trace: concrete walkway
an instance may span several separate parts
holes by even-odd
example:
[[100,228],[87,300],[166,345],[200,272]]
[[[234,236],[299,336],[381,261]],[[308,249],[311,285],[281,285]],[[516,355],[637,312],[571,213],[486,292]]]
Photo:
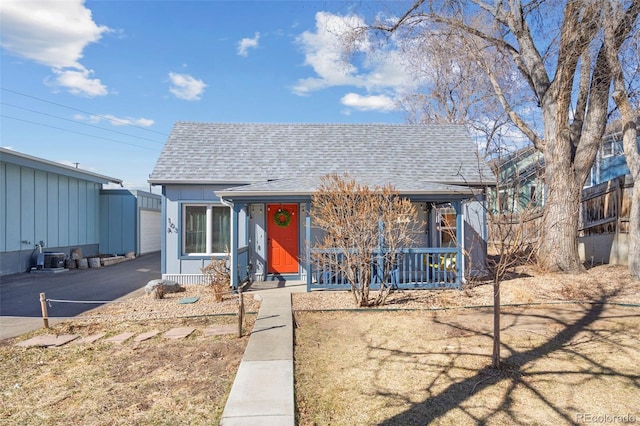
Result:
[[257,295],[262,301],[255,324],[225,407],[220,424],[224,426],[245,426],[254,425],[295,426],[295,413],[293,367],[293,325],[291,299],[291,292],[306,292],[306,285],[296,284],[277,288],[245,293],[245,296]]

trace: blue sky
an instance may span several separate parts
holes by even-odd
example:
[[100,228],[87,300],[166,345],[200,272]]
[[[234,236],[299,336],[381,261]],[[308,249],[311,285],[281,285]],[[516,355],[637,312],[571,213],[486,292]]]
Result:
[[[413,83],[397,51],[386,51],[384,55],[369,54],[370,39],[359,40],[351,63],[344,63],[339,35],[350,25],[363,23],[362,11],[351,9],[351,2],[285,1],[54,1],[2,0],[1,12],[1,147],[70,165],[78,162],[80,168],[123,180],[128,189],[149,189],[147,179],[175,121],[232,122],[258,122],[403,123],[406,115],[396,107],[398,96]],[[394,2],[401,11],[405,2]]]

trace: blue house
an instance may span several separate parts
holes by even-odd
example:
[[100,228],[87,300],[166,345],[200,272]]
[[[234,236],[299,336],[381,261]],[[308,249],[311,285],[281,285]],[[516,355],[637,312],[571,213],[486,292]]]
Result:
[[71,249],[79,248],[86,257],[100,253],[100,192],[104,184],[111,183],[122,184],[119,179],[86,171],[6,149],[0,147],[0,275],[4,275],[28,271],[32,265],[32,256],[36,249],[69,255]]
[[[339,283],[324,283],[310,261],[310,251],[320,231],[314,228],[310,215],[311,197],[323,175],[347,173],[358,182],[372,186],[390,184],[403,196],[415,203],[423,224],[414,247],[405,247],[399,271],[401,287],[458,287],[467,275],[484,272],[486,230],[484,200],[486,186],[496,182],[493,173],[476,155],[477,150],[464,127],[455,125],[317,124],[237,124],[179,122],[174,127],[148,181],[162,187],[164,229],[162,247],[162,277],[186,284],[204,282],[200,269],[216,257],[229,257],[234,288],[243,280],[265,280],[304,281],[310,289],[324,287],[337,288]],[[428,273],[428,257],[448,258],[454,266],[446,278]],[[286,215],[286,227],[282,222]]]
[[[595,186],[630,173],[623,150],[622,133],[614,127],[609,129],[603,140],[602,144],[598,152],[593,166],[590,175],[585,183],[585,188]],[[637,141],[640,150],[640,136]]]
[[527,146],[494,159],[490,163],[497,177],[498,182],[497,187],[490,192],[490,209],[495,214],[504,214],[517,215],[525,212],[530,213],[541,209],[544,204],[545,197],[544,178],[544,157],[534,146]]

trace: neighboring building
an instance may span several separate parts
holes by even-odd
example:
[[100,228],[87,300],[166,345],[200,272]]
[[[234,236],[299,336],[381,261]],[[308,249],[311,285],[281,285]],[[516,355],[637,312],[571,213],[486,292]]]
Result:
[[[579,222],[579,251],[582,261],[597,263],[627,264],[628,248],[628,226],[631,201],[631,192],[633,185],[624,153],[620,123],[614,123],[608,127],[607,132],[597,153],[594,164],[583,188]],[[492,166],[498,177],[498,188],[489,194],[491,212],[515,216],[527,211],[531,226],[526,228],[536,234],[542,216],[534,214],[544,205],[544,158],[534,147],[529,146],[492,162]],[[637,144],[640,150],[640,137]]]
[[497,188],[491,192],[490,201],[490,208],[493,213],[518,215],[526,211],[530,213],[541,208],[544,203],[544,157],[534,146],[527,146],[507,155],[496,158],[490,163],[496,175],[498,182]]
[[101,222],[100,227],[100,248],[103,253],[112,254],[121,254],[132,252],[139,255],[161,251],[161,233],[163,226],[161,220],[161,196],[144,191],[119,189],[110,189],[100,191],[101,198],[100,211]]
[[[312,267],[308,248],[319,235],[320,230],[314,229],[310,214],[311,198],[322,176],[333,173],[345,174],[368,186],[391,184],[400,194],[415,202],[423,224],[415,247],[406,247],[399,268],[400,287],[458,287],[465,275],[483,272],[486,249],[486,221],[484,204],[484,188],[496,182],[490,167],[478,160],[476,147],[464,127],[455,125],[316,124],[228,124],[176,123],[148,182],[162,186],[164,231],[161,268],[164,278],[184,283],[201,283],[203,278],[200,269],[213,258],[229,256],[234,289],[243,280],[304,280],[309,289],[320,287],[339,288],[339,283],[322,281],[322,272]],[[446,271],[438,270],[437,259],[447,258]],[[462,263],[463,252],[469,255]]]
[[[623,150],[622,134],[619,128],[619,123],[615,123],[614,125],[610,126],[606,135],[604,136],[602,144],[597,154],[596,159],[589,175],[585,183],[585,188],[589,188],[628,174],[630,173]],[[640,136],[638,139],[638,147],[640,150]]]
[[4,275],[28,271],[32,265],[32,255],[40,248],[45,251],[62,253],[69,255],[71,249],[80,248],[85,256],[100,253],[100,192],[104,184],[111,183],[122,184],[121,180],[71,167],[14,151],[0,148],[0,275]]

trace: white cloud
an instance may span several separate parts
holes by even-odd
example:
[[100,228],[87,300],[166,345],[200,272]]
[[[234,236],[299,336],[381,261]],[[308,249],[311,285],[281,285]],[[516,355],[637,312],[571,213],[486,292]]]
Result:
[[173,94],[177,97],[184,100],[199,100],[207,85],[201,80],[199,80],[187,74],[182,74],[170,72],[169,75],[172,85],[169,90]]
[[364,25],[364,21],[360,18],[353,15],[343,17],[325,12],[317,12],[316,17],[316,32],[305,31],[296,39],[302,48],[305,55],[305,65],[311,66],[318,77],[312,77],[299,80],[293,88],[295,94],[304,95],[314,91],[334,86],[347,85],[361,86],[365,83],[357,74],[357,68],[345,60],[344,52],[346,47],[344,43],[344,36],[357,26]]
[[91,97],[98,96],[102,96],[108,93],[107,87],[101,83],[100,79],[90,78],[94,71],[83,69],[67,69],[63,70],[55,69],[52,71],[57,75],[56,84],[67,89],[70,92],[77,95],[82,95]]
[[123,118],[108,114],[104,115],[94,115],[86,116],[81,114],[77,114],[73,117],[77,120],[85,121],[96,124],[103,121],[108,121],[111,125],[116,126],[122,126],[131,125],[143,127],[149,127],[154,124],[154,120],[141,117],[139,118],[135,118],[127,117]]
[[245,38],[241,39],[238,43],[237,54],[241,56],[248,57],[248,50],[253,48],[254,49],[259,46],[260,33],[256,32],[253,38]]
[[346,106],[363,111],[371,111],[375,110],[380,111],[391,111],[397,108],[394,100],[388,96],[382,95],[361,96],[361,95],[354,93],[349,93],[341,98],[341,103]]
[[396,98],[418,83],[410,65],[391,38],[384,46],[378,41],[374,48],[368,32],[358,30],[366,25],[364,19],[355,15],[342,16],[319,11],[316,15],[316,27],[314,31],[306,31],[298,36],[297,41],[305,56],[304,64],[312,68],[315,75],[298,80],[291,90],[298,95],[308,95],[312,92],[332,87],[344,86],[365,89],[369,95],[363,96],[352,93],[346,95],[340,100],[344,105],[361,110],[376,110],[389,111],[397,108]]
[[2,39],[0,43],[2,48],[17,56],[29,59],[52,68],[58,76],[58,82],[72,93],[92,96],[107,95],[106,87],[98,80],[87,77],[93,72],[86,69],[80,62],[84,50],[89,44],[97,42],[104,33],[113,31],[106,26],[97,25],[93,20],[91,11],[84,6],[84,0],[69,0],[62,2],[45,1],[33,2],[14,0],[4,0],[2,7]]

